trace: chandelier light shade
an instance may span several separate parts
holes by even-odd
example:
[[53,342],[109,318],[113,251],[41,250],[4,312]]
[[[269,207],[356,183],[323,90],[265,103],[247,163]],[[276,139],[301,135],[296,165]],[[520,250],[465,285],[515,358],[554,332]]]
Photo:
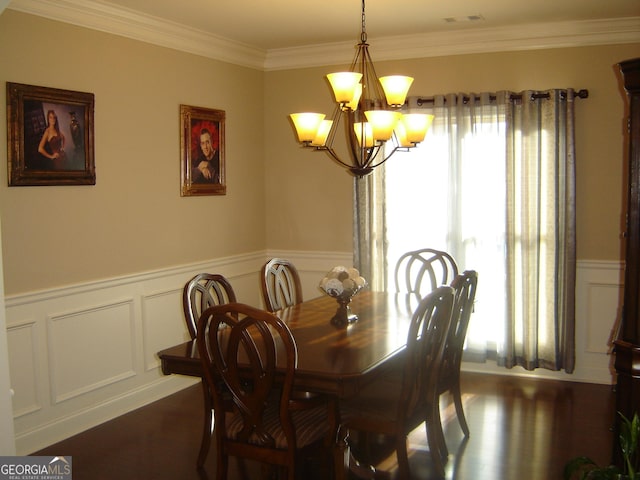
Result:
[[[292,113],[290,117],[296,131],[298,140],[304,147],[327,153],[331,158],[344,167],[354,176],[363,177],[372,173],[374,168],[382,164],[398,151],[406,151],[422,142],[433,120],[433,116],[428,114],[408,113],[403,114],[399,111],[405,103],[413,78],[400,75],[394,75],[378,78],[368,50],[365,22],[365,2],[362,0],[362,28],[360,42],[356,47],[356,54],[349,71],[328,74],[327,79],[331,87],[336,105],[332,119],[325,119],[325,114],[313,113]],[[339,129],[343,129],[346,137],[346,157],[338,153],[333,145]],[[384,148],[388,141],[392,143]]]
[[395,107],[401,107],[404,103],[410,87],[414,79],[410,77],[398,75],[394,75],[390,76],[386,76],[379,79],[385,94],[388,105]]
[[414,114],[403,114],[396,128],[395,134],[396,132],[401,147],[409,148],[419,143],[423,140],[433,121],[434,115]]
[[299,113],[290,115],[296,127],[296,131],[298,136],[298,140],[303,143],[311,143],[315,139],[321,124],[325,118],[325,114],[311,113]]
[[356,96],[356,92],[360,83],[362,77],[362,73],[352,72],[339,72],[335,73],[327,74],[327,78],[333,90],[335,101],[340,104],[348,104],[352,102]]
[[315,133],[314,139],[311,143],[312,146],[318,147],[325,146],[327,138],[331,130],[332,125],[334,120],[322,120]]

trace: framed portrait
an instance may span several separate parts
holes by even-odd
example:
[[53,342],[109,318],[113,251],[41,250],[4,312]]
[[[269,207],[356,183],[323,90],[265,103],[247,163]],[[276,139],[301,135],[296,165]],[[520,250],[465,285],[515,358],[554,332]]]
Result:
[[182,105],[180,109],[181,127],[181,196],[226,195],[225,162],[225,111]]
[[8,168],[8,186],[75,185],[94,185],[96,181],[94,157],[94,94],[7,82]]

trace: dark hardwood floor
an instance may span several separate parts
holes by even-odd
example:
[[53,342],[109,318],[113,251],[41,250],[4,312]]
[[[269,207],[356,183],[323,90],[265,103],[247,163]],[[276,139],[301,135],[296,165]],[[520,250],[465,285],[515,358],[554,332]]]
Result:
[[[615,409],[614,396],[611,386],[469,373],[462,373],[465,410],[472,435],[465,441],[451,404],[443,400],[442,413],[449,453],[446,469],[448,480],[562,480],[562,469],[568,460],[579,455],[587,455],[599,463],[608,464],[611,458],[612,434],[610,430]],[[207,478],[207,474],[198,473],[195,464],[200,442],[202,398],[200,386],[196,385],[37,452],[33,455],[56,455],[73,456],[73,480],[152,480],[186,480]],[[411,434],[409,441],[412,478],[424,480],[433,478],[423,425]],[[257,479],[261,470],[250,464],[239,468],[234,460],[230,475],[232,479]],[[215,477],[214,456],[211,452],[205,466],[210,480]],[[381,462],[385,469],[395,472],[395,456]],[[306,480],[315,478],[315,469],[301,477]]]

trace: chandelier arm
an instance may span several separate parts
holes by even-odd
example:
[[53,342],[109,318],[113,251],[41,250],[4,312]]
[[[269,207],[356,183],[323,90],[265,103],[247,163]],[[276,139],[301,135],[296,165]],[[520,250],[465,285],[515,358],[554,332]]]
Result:
[[[332,158],[340,164],[350,169],[353,167],[362,168],[370,159],[370,154],[368,154],[367,149],[361,149],[366,153],[362,153],[353,127],[355,112],[348,110],[342,110],[339,105],[334,109],[333,123],[325,145],[315,147],[315,151],[324,151]],[[351,159],[351,163],[347,163],[340,158],[334,148],[334,143],[337,132],[343,119],[344,116],[344,127],[346,136],[348,153]]]
[[340,105],[336,105],[332,118],[333,123],[332,124],[327,140],[325,144],[328,148],[332,149],[334,141],[335,141],[336,133],[339,128],[339,126],[342,116]]
[[[352,166],[359,169],[366,168],[371,162],[378,149],[361,146],[354,128],[355,120],[355,111],[347,111],[344,112],[346,119],[345,121],[346,137],[352,160]],[[362,141],[365,142],[365,133],[362,131]]]
[[386,162],[392,156],[397,152],[409,152],[412,147],[411,147],[394,146],[390,153],[379,162],[375,164],[368,164],[367,167],[368,168],[374,169]]
[[367,66],[363,71],[367,77],[366,81],[370,89],[373,89],[369,93],[368,98],[375,101],[376,100],[380,101],[382,105],[376,105],[376,108],[380,108],[384,105],[386,105],[385,94],[378,76],[372,59],[368,49],[368,45],[364,44],[363,47],[363,65]]
[[[359,167],[364,168],[374,168],[378,165],[384,162],[388,157],[373,166],[372,163],[374,161],[383,145],[381,144],[379,145],[375,145],[374,147],[367,149],[369,154],[366,161]],[[392,152],[389,156],[390,156],[394,153]]]
[[369,148],[364,147],[360,147],[359,143],[357,139],[354,134],[353,139],[350,138],[350,151],[352,159],[352,166],[362,169],[363,168],[368,168],[376,156],[381,146],[376,146]]
[[334,150],[333,148],[328,147],[324,146],[326,147],[315,147],[316,152],[317,151],[323,151],[330,157],[338,163],[343,166],[349,169],[353,167],[353,165],[345,162],[341,160]]
[[[344,112],[346,118],[345,123],[345,133],[347,140],[349,150],[352,160],[352,165],[359,168],[364,167],[370,158],[370,152],[367,148],[360,146],[354,129],[355,117],[355,112],[351,111]],[[364,135],[363,133],[362,138],[364,143]]]

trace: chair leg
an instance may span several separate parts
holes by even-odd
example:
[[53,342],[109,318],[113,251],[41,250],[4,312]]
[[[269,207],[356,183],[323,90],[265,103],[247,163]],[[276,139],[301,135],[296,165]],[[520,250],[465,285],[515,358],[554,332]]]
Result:
[[463,408],[461,397],[461,392],[460,387],[458,382],[452,389],[452,394],[454,401],[456,412],[457,417],[462,430],[466,438],[470,435],[470,431],[467,423]]
[[[439,401],[436,401],[432,413],[433,418],[431,421],[432,424],[437,431],[438,441],[437,440],[438,445],[437,447],[441,458],[444,459],[448,458],[449,453],[443,429],[441,416],[440,414]],[[427,419],[427,423],[431,420]]]
[[429,449],[432,454],[436,454],[445,462],[449,454],[444,433],[440,412],[440,395],[437,395],[427,410],[425,418],[425,427],[429,444]]
[[286,475],[287,480],[295,480],[296,475],[296,471],[295,464],[293,465],[289,465],[286,469]]
[[[431,418],[425,422],[430,453],[435,469],[437,475],[442,479],[445,475],[443,457],[443,450],[442,446],[443,439],[442,428],[439,422],[439,414],[433,413],[432,411]],[[438,409],[438,405],[436,405],[436,409]]]
[[210,447],[212,432],[212,410],[211,397],[208,390],[208,386],[203,378],[202,383],[202,388],[204,400],[204,415],[203,430],[200,450],[198,455],[197,464],[199,468],[203,466],[206,460]]
[[216,448],[216,480],[227,480],[228,471],[228,467],[229,457],[224,453],[222,448]]
[[396,453],[398,462],[399,472],[399,480],[409,480],[410,476],[409,462],[408,457],[407,440],[405,436],[398,436],[396,442]]
[[329,448],[333,456],[334,478],[336,480],[346,480],[346,470],[349,466],[350,449],[348,439],[349,434],[347,429],[341,425],[337,430],[335,438]]

